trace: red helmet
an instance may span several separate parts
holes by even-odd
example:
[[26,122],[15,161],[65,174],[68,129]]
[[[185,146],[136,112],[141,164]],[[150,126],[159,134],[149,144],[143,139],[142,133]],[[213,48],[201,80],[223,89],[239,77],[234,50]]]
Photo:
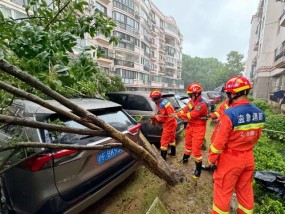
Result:
[[187,89],[187,94],[197,94],[201,93],[203,89],[202,88],[200,85],[201,84],[195,83],[193,83],[189,85]]
[[160,99],[162,95],[160,91],[158,90],[153,90],[150,92],[150,96],[149,97],[154,101],[156,101]]
[[226,82],[224,91],[228,93],[235,93],[249,89],[253,88],[252,87],[252,86],[248,79],[243,76],[233,76]]

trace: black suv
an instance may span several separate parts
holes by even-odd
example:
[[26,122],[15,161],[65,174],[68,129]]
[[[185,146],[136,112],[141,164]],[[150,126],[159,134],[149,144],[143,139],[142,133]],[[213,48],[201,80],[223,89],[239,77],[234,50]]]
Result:
[[[141,130],[150,143],[157,145],[159,145],[160,140],[162,132],[162,125],[153,125],[149,124],[150,118],[152,114],[156,114],[157,112],[156,106],[154,102],[148,97],[150,92],[144,91],[122,91],[120,92],[112,92],[106,94],[109,99],[114,102],[121,104],[126,111],[140,123],[142,124]],[[178,102],[173,93],[162,93],[162,97],[170,101],[176,111],[179,111],[181,108]],[[176,138],[180,135],[183,130],[184,126],[183,121],[178,120],[178,124],[176,132]]]

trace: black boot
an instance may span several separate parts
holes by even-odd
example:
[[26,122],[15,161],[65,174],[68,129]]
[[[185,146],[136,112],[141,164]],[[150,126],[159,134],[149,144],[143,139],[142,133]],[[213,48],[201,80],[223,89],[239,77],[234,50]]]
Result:
[[170,154],[169,152],[168,155],[173,156],[177,155],[176,154],[176,146],[170,146],[171,152],[170,150]]
[[187,163],[189,158],[190,158],[190,155],[188,155],[184,154],[182,160],[178,162],[182,164]]
[[166,160],[167,151],[165,151],[161,150],[161,155],[164,160]]
[[207,165],[203,165],[202,164],[201,169],[207,171],[211,171],[209,172],[213,171],[210,165],[209,164]]
[[194,172],[193,178],[199,178],[201,174],[202,164],[202,162],[196,162],[195,160],[196,168]]

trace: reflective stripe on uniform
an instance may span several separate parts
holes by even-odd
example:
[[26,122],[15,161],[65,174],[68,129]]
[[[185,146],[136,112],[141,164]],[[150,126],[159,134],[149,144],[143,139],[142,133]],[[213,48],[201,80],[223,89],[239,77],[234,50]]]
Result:
[[218,117],[220,117],[220,114],[218,112],[214,112],[214,114]]
[[189,150],[185,148],[185,151],[189,153],[193,152],[191,151],[193,150]]
[[244,213],[248,214],[252,214],[253,213],[253,209],[249,210],[250,209],[247,209],[241,205],[239,203],[238,205],[238,209],[242,210]]
[[196,162],[201,162],[202,160],[202,156],[198,157],[193,157]]
[[212,152],[218,154],[222,152],[224,150],[219,150],[214,147],[212,143],[210,147],[210,148]]
[[184,114],[184,111],[182,110],[178,112],[181,114]]
[[222,211],[213,204],[213,205],[212,209],[216,212],[220,214],[229,214],[229,212],[226,212]]
[[166,109],[170,104],[170,102],[168,102],[165,106]]
[[263,128],[264,124],[265,123],[254,123],[252,124],[248,124],[244,125],[236,126],[234,128],[235,131],[240,130],[247,131],[245,130],[258,129]]
[[188,108],[191,110],[193,107],[191,104],[188,104]]
[[167,151],[167,147],[165,147],[161,146],[160,149],[162,151]]
[[186,114],[188,119],[190,120],[191,119],[191,115],[190,112]]
[[174,142],[169,143],[170,146],[175,146],[176,144],[175,140]]

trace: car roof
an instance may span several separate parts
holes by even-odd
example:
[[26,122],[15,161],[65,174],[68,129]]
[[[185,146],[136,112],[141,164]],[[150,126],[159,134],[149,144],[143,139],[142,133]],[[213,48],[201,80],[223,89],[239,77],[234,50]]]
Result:
[[[147,97],[149,97],[150,91],[120,91],[116,92],[111,92],[107,93],[107,95],[110,94],[126,94],[141,95]],[[175,94],[170,92],[160,92],[162,93],[162,97],[176,96],[175,95]]]
[[[121,108],[121,105],[107,100],[92,98],[77,98],[73,99],[68,100],[86,110],[97,110],[109,108]],[[27,100],[16,99],[13,103],[15,105],[19,105],[24,107],[26,113],[49,114],[53,114],[54,112],[44,107],[31,101]],[[54,100],[45,100],[46,102],[64,110],[70,111],[70,109],[69,109],[58,102]]]

